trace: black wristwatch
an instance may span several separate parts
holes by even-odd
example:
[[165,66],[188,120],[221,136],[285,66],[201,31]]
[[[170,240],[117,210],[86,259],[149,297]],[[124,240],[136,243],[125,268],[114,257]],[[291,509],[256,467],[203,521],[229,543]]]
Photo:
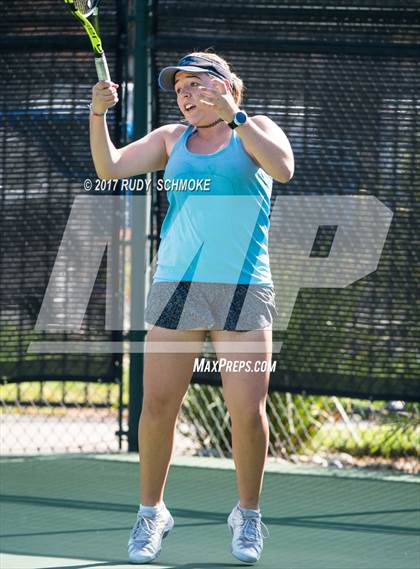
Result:
[[246,123],[248,116],[246,112],[241,110],[239,110],[234,116],[233,120],[229,123],[227,123],[230,128],[234,129],[241,125]]

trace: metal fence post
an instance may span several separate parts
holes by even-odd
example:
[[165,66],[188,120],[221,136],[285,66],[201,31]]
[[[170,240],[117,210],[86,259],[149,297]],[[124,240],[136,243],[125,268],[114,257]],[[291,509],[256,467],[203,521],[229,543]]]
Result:
[[[131,201],[132,224],[131,243],[131,295],[130,306],[131,321],[129,338],[131,347],[136,342],[143,342],[145,338],[145,332],[139,324],[144,322],[144,309],[146,294],[145,270],[149,263],[148,254],[148,243],[150,212],[150,196],[146,193],[141,196],[135,195]],[[150,114],[150,57],[147,43],[149,24],[150,4],[149,0],[135,0],[135,12],[129,25],[134,26],[133,35],[134,43],[131,53],[131,62],[134,73],[134,126],[133,131],[134,139],[140,138],[146,134],[149,128]],[[134,452],[138,450],[138,441],[137,432],[143,394],[142,382],[144,357],[142,350],[135,353],[130,353],[129,384],[128,450]]]

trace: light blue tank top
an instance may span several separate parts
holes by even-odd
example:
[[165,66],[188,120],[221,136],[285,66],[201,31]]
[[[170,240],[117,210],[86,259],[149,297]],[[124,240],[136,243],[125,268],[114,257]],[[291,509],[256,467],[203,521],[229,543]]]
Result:
[[196,129],[190,124],[179,138],[174,146],[165,169],[161,191],[165,191],[169,202],[169,207],[161,228],[157,268],[152,282],[189,281],[234,284],[256,284],[273,287],[268,251],[270,200],[272,189],[272,177],[254,163],[245,150],[238,134],[232,129],[230,141],[226,147],[212,154],[204,155],[192,153],[187,147],[187,139]]

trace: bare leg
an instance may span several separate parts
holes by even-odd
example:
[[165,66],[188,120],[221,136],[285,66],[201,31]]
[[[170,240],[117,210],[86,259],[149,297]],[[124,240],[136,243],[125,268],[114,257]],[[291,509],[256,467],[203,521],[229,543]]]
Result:
[[170,342],[174,341],[203,342],[206,332],[202,330],[172,330],[155,326],[147,333],[145,355],[144,378],[144,394],[139,426],[140,488],[141,503],[146,506],[155,506],[162,503],[165,483],[167,478],[173,447],[174,436],[177,417],[192,376],[194,360],[201,352],[193,353],[152,353],[148,351],[147,344],[151,341],[155,342],[160,341]]
[[[269,364],[268,369],[264,371],[243,371],[237,372],[221,370],[224,396],[232,421],[232,438],[233,456],[236,468],[238,490],[241,507],[246,508],[258,509],[269,442],[269,427],[266,412],[266,403],[270,373]],[[257,360],[263,360],[271,362],[272,340],[272,330],[257,330],[248,332],[212,331],[212,340],[227,342],[232,341],[263,342],[267,345],[263,353],[223,353],[216,349],[219,360],[222,356],[228,360],[246,360],[251,362],[251,370]]]

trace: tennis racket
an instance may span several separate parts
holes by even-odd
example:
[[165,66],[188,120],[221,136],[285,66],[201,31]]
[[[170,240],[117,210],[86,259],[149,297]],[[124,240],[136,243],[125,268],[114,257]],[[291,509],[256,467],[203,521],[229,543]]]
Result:
[[[98,16],[98,6],[101,0],[64,0],[74,16],[76,18],[80,21],[85,30],[88,35],[94,52],[97,75],[99,80],[111,81],[110,75],[105,55],[99,35]],[[88,18],[92,20],[91,22]]]

